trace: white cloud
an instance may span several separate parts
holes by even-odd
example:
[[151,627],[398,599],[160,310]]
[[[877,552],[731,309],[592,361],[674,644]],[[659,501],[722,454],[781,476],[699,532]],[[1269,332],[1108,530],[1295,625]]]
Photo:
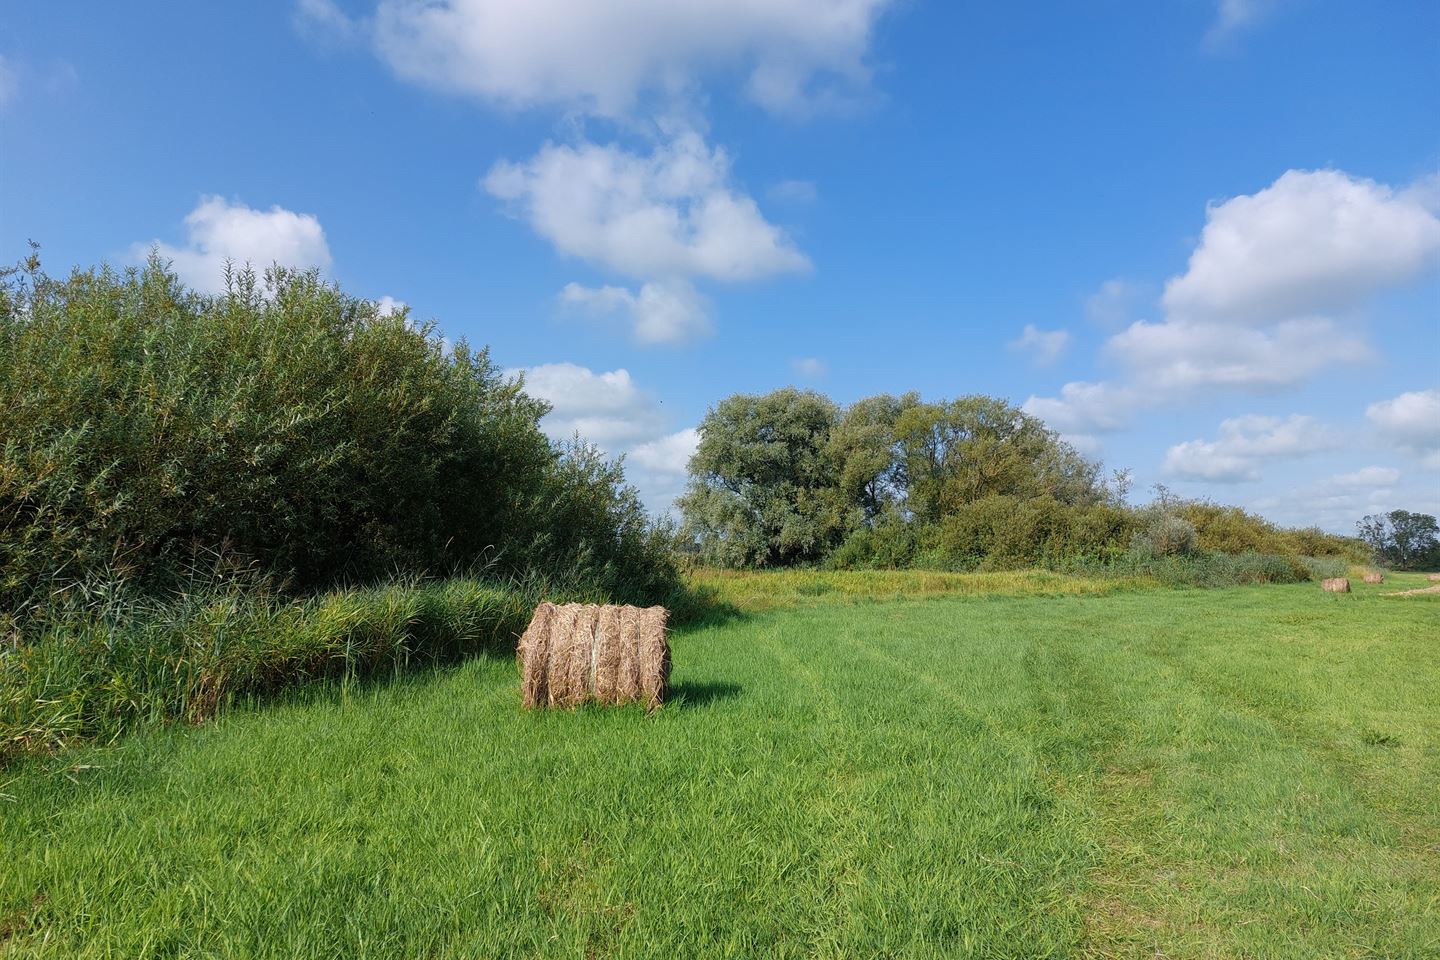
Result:
[[1184,274],[1168,282],[1162,299],[1170,319],[1252,325],[1314,315],[1331,315],[1363,303],[1380,290],[1410,281],[1440,263],[1440,218],[1422,204],[1418,194],[1404,192],[1336,170],[1289,171],[1255,195],[1238,196],[1210,208],[1201,238]]
[[1142,401],[1138,391],[1109,382],[1067,382],[1062,388],[1059,397],[1030,396],[1022,405],[1024,412],[1041,419],[1052,429],[1059,432],[1078,445],[1076,438],[1091,434],[1112,432],[1126,427]]
[[633,448],[627,456],[627,462],[650,471],[682,478],[686,475],[688,462],[694,454],[699,442],[698,430],[692,427],[667,435],[656,440],[640,444]]
[[1300,318],[1281,322],[1268,329],[1174,320],[1160,323],[1137,322],[1107,341],[1105,350],[1128,367],[1132,379],[1156,391],[1158,398],[1168,400],[1195,388],[1220,387],[1265,390],[1297,384],[1331,365],[1360,362],[1370,357],[1371,351],[1364,341],[1350,334],[1334,322],[1324,318]]
[[[429,87],[519,108],[547,104],[610,117],[626,116],[647,94],[668,98],[688,95],[704,73],[748,71],[745,89],[752,99],[776,113],[801,113],[856,97],[869,83],[865,57],[874,23],[889,0],[605,0],[526,0],[381,0],[372,20],[364,22],[379,54],[398,76]],[[312,21],[346,28],[331,16],[327,0],[303,0],[303,6],[316,8]]]
[[649,510],[660,514],[668,511],[686,483],[686,466],[698,443],[698,434],[694,427],[667,433],[666,419],[654,397],[640,389],[626,369],[599,372],[563,361],[510,371],[524,375],[526,392],[552,404],[552,411],[542,420],[541,427],[552,440],[568,440],[577,435],[601,448],[608,456],[625,456],[627,481],[636,486]]
[[1331,477],[1329,483],[1336,488],[1356,489],[1388,488],[1397,483],[1401,475],[1399,469],[1376,466],[1368,466],[1350,473],[1338,474]]
[[1028,352],[1037,365],[1046,366],[1055,363],[1069,346],[1071,337],[1067,330],[1042,331],[1032,324],[1026,324],[1020,337],[1009,343],[1010,348]]
[[1440,388],[1403,393],[1391,399],[1374,403],[1367,407],[1366,416],[1373,427],[1386,441],[1423,457],[1427,466],[1440,468]]
[[404,310],[408,309],[408,304],[388,295],[380,297],[376,302],[378,313],[382,316],[391,316],[399,313]]
[[[1086,433],[1118,428],[1118,412],[1138,405],[1124,400],[1142,392],[1148,405],[1173,405],[1214,390],[1273,391],[1300,384],[1332,366],[1367,362],[1374,354],[1349,314],[1386,289],[1413,281],[1440,265],[1440,219],[1432,210],[1440,193],[1428,179],[1401,191],[1335,170],[1291,171],[1253,195],[1236,197],[1209,208],[1201,237],[1184,273],[1166,283],[1160,321],[1138,320],[1108,339],[1102,353],[1119,364],[1122,374],[1113,381],[1068,385],[1059,397],[1031,397],[1025,408],[1066,432]],[[1133,291],[1117,280],[1107,282],[1086,306],[1094,318],[1113,320]]]
[[516,371],[524,375],[526,393],[551,403],[552,409],[542,422],[542,428],[552,439],[565,440],[577,435],[613,455],[620,453],[634,444],[657,436],[663,429],[663,419],[653,398],[641,391],[626,369],[597,373],[573,363],[563,362],[535,366]]
[[576,283],[567,284],[559,295],[562,304],[582,309],[597,315],[620,314],[630,323],[635,340],[645,344],[683,343],[698,339],[712,330],[704,300],[689,282],[682,280],[645,282],[636,293],[625,288],[607,285],[597,288],[589,288]]
[[0,54],[0,109],[7,107],[17,100],[19,92],[19,81],[18,74],[11,61]]
[[1259,481],[1263,467],[1269,462],[1293,459],[1336,448],[1340,441],[1334,431],[1308,416],[1294,415],[1284,419],[1255,414],[1222,420],[1217,439],[1210,441],[1196,439],[1172,446],[1167,452],[1162,469],[1169,475],[1185,479],[1226,483]]
[[625,274],[640,277],[704,276],[725,280],[743,280],[808,269],[810,263],[781,230],[765,220],[752,198],[730,187],[729,160],[722,148],[710,149],[698,134],[686,131],[644,157],[615,146],[585,142],[575,146],[548,144],[534,157],[522,163],[498,162],[484,179],[484,189],[506,202],[561,253]]
[[331,263],[331,256],[323,229],[314,215],[296,213],[275,205],[266,212],[214,196],[207,196],[185,219],[186,245],[178,247],[157,241],[132,246],[131,256],[136,259],[144,258],[152,247],[173,264],[173,268],[183,281],[196,290],[209,293],[223,292],[225,266],[228,260],[238,268],[250,263],[258,272],[274,264],[299,269],[327,269]]

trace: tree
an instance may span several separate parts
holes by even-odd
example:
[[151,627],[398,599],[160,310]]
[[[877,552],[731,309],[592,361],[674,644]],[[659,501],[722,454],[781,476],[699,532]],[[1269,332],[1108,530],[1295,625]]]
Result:
[[1398,569],[1420,569],[1440,566],[1440,529],[1434,516],[1402,510],[1395,510],[1386,514],[1368,515],[1357,523],[1358,534],[1374,553],[1377,562],[1385,563]]
[[902,471],[907,487],[907,509],[924,521],[934,522],[963,505],[991,496],[1033,497],[1047,495],[1064,504],[1092,504],[1104,498],[1098,479],[1099,466],[1083,457],[1038,420],[1001,399],[974,394],[951,401],[912,404],[899,414],[895,428]]
[[762,395],[735,395],[724,400],[708,413],[699,428],[701,440],[690,463],[691,485],[678,502],[684,517],[683,533],[698,545],[702,561],[733,567],[785,565],[819,559],[842,539],[850,517],[837,483],[837,465],[830,441],[840,416],[836,404],[818,393],[787,388]]
[[920,403],[919,394],[911,392],[900,397],[884,394],[859,400],[845,410],[831,434],[831,453],[838,470],[839,494],[845,505],[859,511],[859,518],[868,524],[904,499],[905,483],[902,461],[899,454],[896,426],[902,414]]

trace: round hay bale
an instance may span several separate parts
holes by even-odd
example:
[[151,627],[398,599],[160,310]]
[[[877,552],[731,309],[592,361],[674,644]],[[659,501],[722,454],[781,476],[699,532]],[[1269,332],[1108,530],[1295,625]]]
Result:
[[640,608],[629,606],[541,603],[520,640],[518,655],[522,676],[522,702],[525,707],[575,707],[588,702],[608,705],[639,702],[654,710],[668,698],[671,660],[667,632],[668,612],[662,607]]
[[1347,578],[1341,577],[1339,578],[1329,578],[1322,580],[1322,590],[1327,592],[1344,593],[1350,593],[1350,584]]
[[1440,573],[1432,573],[1427,575],[1427,580],[1430,582],[1440,583]]
[[1363,579],[1364,583],[1369,584],[1380,584],[1384,582],[1384,576],[1383,572],[1373,571],[1364,572]]
[[548,666],[550,637],[559,611],[555,604],[543,602],[538,605],[529,625],[522,635],[516,650],[522,673],[522,702],[527,709],[545,704],[548,699],[547,681],[549,674]]

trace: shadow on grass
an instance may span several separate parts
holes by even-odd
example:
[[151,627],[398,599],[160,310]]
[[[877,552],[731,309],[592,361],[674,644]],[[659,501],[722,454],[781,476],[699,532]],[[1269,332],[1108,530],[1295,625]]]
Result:
[[667,708],[676,707],[681,709],[702,706],[732,698],[739,695],[743,689],[739,684],[727,681],[686,681],[673,684],[670,691],[670,698]]

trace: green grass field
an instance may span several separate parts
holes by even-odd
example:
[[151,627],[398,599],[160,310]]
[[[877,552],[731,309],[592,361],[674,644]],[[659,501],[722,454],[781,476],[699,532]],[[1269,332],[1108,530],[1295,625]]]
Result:
[[727,584],[720,593],[743,612],[674,635],[675,700],[651,717],[635,709],[524,714],[513,661],[493,658],[355,688],[328,686],[201,726],[137,734],[112,747],[75,749],[0,772],[0,956],[107,957],[1438,957],[1440,946],[1440,596],[1380,598],[1424,579],[1399,576],[1349,596],[1322,595],[1315,584],[1191,592],[993,580],[990,593],[878,601],[907,591],[904,582],[849,589],[818,576]]

